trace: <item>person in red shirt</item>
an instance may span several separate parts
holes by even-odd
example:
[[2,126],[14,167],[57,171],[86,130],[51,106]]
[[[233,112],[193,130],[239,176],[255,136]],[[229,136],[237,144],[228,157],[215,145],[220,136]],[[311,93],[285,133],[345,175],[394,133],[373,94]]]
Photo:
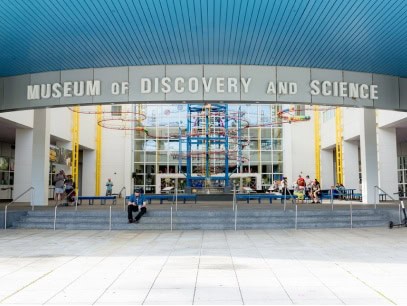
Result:
[[304,190],[306,186],[306,183],[304,179],[301,175],[299,175],[297,180],[296,183],[298,187],[299,190]]

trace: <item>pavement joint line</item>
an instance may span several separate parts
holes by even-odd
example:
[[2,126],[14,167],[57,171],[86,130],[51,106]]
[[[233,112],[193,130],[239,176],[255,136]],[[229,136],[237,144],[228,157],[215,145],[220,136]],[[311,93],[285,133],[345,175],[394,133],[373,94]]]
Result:
[[[321,284],[331,292],[342,304],[346,304],[337,294],[321,280],[318,276],[313,273],[312,269],[309,268],[306,264],[304,265],[311,275],[312,275],[321,282]],[[294,255],[294,258],[298,261],[296,262],[302,263],[301,259]],[[312,234],[306,231],[305,231],[302,233],[305,233],[312,237],[315,235],[310,235]],[[325,257],[325,254],[321,253],[320,252],[321,257]]]
[[202,231],[201,236],[200,250],[199,255],[197,271],[195,279],[195,283],[193,295],[192,304],[193,306],[195,303],[195,298],[197,286],[198,279],[200,268],[202,252],[203,243],[204,239],[204,231]]
[[[172,248],[167,257],[165,261],[162,265],[159,272],[157,274],[155,278],[142,303],[141,303],[143,306],[150,293],[158,277],[162,271],[164,267],[168,261],[171,255],[174,251],[181,238],[184,233],[184,231],[180,231],[179,233],[178,231],[178,236],[177,240],[172,246]],[[164,233],[160,233],[161,236]]]
[[228,236],[226,232],[227,231],[223,231],[225,237],[225,241],[228,247],[229,252],[232,263],[233,269],[238,286],[241,300],[243,305],[245,305],[244,300],[241,289],[238,277],[237,275],[235,266],[232,254],[230,247],[229,241],[228,240]]
[[375,292],[394,305],[397,305],[397,303],[390,298],[385,295],[385,294],[373,287],[363,280],[359,278],[359,277],[355,275],[350,271],[340,265],[341,264],[336,263],[339,267],[345,271],[354,278],[356,279],[367,287]]
[[[143,252],[142,252],[132,260],[122,272],[117,275],[117,276],[112,282],[92,304],[93,305],[97,303],[98,301],[119,278],[126,270],[126,268],[128,268],[130,266],[145,253],[148,249],[144,247]],[[160,235],[156,235],[154,239],[151,241],[153,242],[159,238],[161,234]],[[139,235],[135,235],[132,239],[132,240],[138,238],[141,234],[140,232]]]
[[[250,236],[250,234],[249,236],[245,230],[245,233],[248,238],[254,245],[254,246],[259,254],[270,270],[284,291],[291,302],[293,304],[295,304],[293,300],[289,294],[288,293],[286,289],[283,285],[278,277],[271,266],[270,265],[268,261],[264,258],[263,253],[259,250],[257,246],[253,241]],[[269,231],[265,230],[262,231],[265,232],[267,236],[271,237],[269,233]],[[284,232],[286,232],[285,230]]]
[[[65,286],[60,290],[58,291],[47,300],[43,303],[46,304],[49,302],[49,301],[62,292],[85,274],[91,270],[101,262],[107,258],[106,256],[104,257],[102,257],[98,262],[91,266],[81,274],[74,279]],[[110,254],[114,252],[116,250],[120,248],[121,247],[118,247],[113,250],[111,250]],[[94,235],[90,236],[92,237],[100,233],[97,230]],[[94,245],[88,245],[90,246],[86,249],[90,249],[92,247],[94,247]],[[74,257],[76,258],[80,257],[78,256]]]
[[5,301],[10,298],[14,295],[18,293],[27,288],[38,281],[44,278],[58,269],[64,265],[72,261],[79,256],[76,256],[67,261],[63,263],[51,270],[45,273],[39,277],[15,291],[2,299],[1,301],[0,299],[0,304],[1,304]]
[[[1,300],[0,299],[0,304],[4,302],[6,300],[10,298],[14,295],[34,284],[38,281],[47,276],[53,272],[58,269],[79,257],[79,255],[74,257],[73,257],[69,260],[61,264],[55,268],[51,270],[24,286],[5,297]],[[2,276],[3,277],[21,270],[34,263],[38,262],[43,258],[38,258],[38,259],[25,265],[18,269]],[[72,237],[76,233],[72,233],[69,237]],[[96,235],[96,232],[95,234],[90,236],[91,237]],[[36,236],[39,233],[35,233]],[[28,235],[23,238],[30,236]],[[87,247],[90,248],[91,246]]]

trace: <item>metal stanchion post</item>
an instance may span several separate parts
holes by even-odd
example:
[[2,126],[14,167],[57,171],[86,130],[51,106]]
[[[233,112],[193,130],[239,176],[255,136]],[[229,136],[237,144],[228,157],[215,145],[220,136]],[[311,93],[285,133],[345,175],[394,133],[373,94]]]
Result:
[[331,187],[330,192],[330,199],[332,205],[333,203],[333,190]]
[[403,201],[400,201],[399,206],[399,224],[401,224],[401,202]]
[[34,202],[35,194],[35,190],[33,187],[31,197],[31,203],[32,211],[34,211]]
[[110,210],[109,214],[110,212],[109,217],[109,231],[111,231],[112,225],[112,208],[110,204]]
[[286,209],[286,189],[284,186],[284,212]]
[[[55,205],[54,220],[54,227],[53,228],[55,232],[56,229],[56,216],[58,204],[56,206]],[[58,203],[58,199],[57,202]]]
[[352,201],[350,204],[350,210],[351,224],[351,228],[353,228],[353,216],[352,205]]
[[170,217],[171,221],[171,232],[173,229],[173,209],[171,205],[171,213]]
[[7,206],[6,204],[5,209],[4,224],[4,228],[7,229]]
[[234,184],[233,195],[232,206],[233,204],[232,208],[233,212],[235,210],[236,202],[236,184]]
[[176,184],[175,189],[175,198],[176,212],[178,209],[177,210],[178,198],[178,178],[176,178],[175,183]]
[[374,190],[374,209],[376,209],[376,201],[377,203],[376,198],[377,189],[375,185]]
[[237,229],[237,205],[236,203],[235,210],[235,232]]
[[295,210],[295,230],[297,230],[297,219],[298,215],[297,208],[298,205],[296,203]]

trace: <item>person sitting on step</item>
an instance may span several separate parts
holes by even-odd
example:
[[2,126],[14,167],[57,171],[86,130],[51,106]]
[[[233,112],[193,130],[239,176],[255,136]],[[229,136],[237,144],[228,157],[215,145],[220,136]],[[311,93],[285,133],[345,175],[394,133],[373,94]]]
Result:
[[[128,222],[131,223],[138,223],[140,219],[147,211],[146,207],[147,203],[145,200],[143,193],[142,195],[142,191],[139,187],[134,189],[134,194],[131,195],[128,201]],[[139,212],[133,221],[132,211]]]

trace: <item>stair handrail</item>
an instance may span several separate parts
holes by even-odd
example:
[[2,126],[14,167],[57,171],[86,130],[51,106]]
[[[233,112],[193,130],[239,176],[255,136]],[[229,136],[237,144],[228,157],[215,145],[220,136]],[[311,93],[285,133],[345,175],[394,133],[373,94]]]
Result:
[[[7,216],[8,206],[14,203],[23,196],[31,190],[35,190],[36,189],[32,186],[30,187],[18,196],[12,201],[9,203],[5,205],[5,211],[4,224],[4,228],[7,229]],[[33,195],[31,199],[31,204],[33,210],[34,205],[33,207]]]
[[126,202],[126,188],[124,185],[119,192],[118,195],[120,198],[121,196],[121,194],[124,189],[125,191],[123,199],[123,208],[125,212],[126,209],[125,208],[126,204],[125,206]]
[[[116,199],[114,199],[109,205],[109,231],[111,231],[112,227],[112,207],[113,203],[116,203]],[[124,204],[125,206],[126,199],[126,195],[125,193],[124,200]],[[123,189],[127,189],[124,187],[123,187],[120,192],[119,195]]]
[[[337,187],[333,188],[331,186],[330,192],[331,200],[330,198],[331,202],[332,210],[333,212],[333,206],[334,208],[333,201],[333,190],[336,190],[337,191],[339,195],[345,198],[346,197],[346,193],[345,193],[338,188]],[[351,201],[352,203],[352,198]],[[322,200],[321,201],[322,203]]]
[[284,191],[284,212],[286,209],[286,204],[287,190],[288,192],[288,193],[290,196],[292,200],[292,203],[295,204],[296,204],[296,200],[292,193],[291,192],[288,188],[285,188]]
[[[383,189],[376,185],[376,186],[373,187],[377,189],[380,191],[390,198],[392,200],[395,202],[397,202],[392,196],[383,190]],[[375,210],[376,208],[377,203],[376,198],[376,192],[375,194]]]
[[[121,197],[121,194],[123,190],[126,190],[126,188],[124,185],[119,192],[118,195],[118,197]],[[125,194],[126,196],[126,193]]]
[[391,199],[391,200],[396,201],[391,195],[386,192],[381,188],[378,186],[373,186],[379,190]]
[[[59,201],[57,197],[56,203],[54,209],[54,221],[53,228],[55,232],[56,228],[56,223],[57,213],[57,209],[60,204],[61,204],[63,203],[59,203]],[[72,190],[67,194],[65,198],[68,199],[69,196],[75,192],[75,189]],[[77,203],[76,206],[77,208]]]

